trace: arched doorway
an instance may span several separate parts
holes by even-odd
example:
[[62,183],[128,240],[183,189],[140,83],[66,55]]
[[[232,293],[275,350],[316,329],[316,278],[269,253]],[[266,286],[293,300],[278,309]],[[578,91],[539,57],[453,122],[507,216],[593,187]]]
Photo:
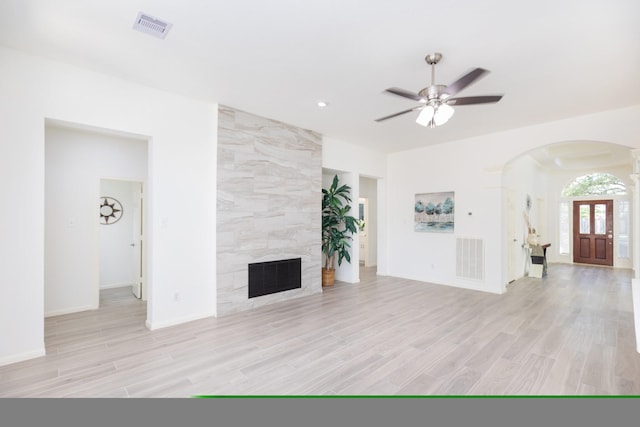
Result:
[[[540,241],[551,245],[547,251],[547,259],[551,262],[573,263],[574,246],[572,239],[566,244],[566,234],[572,232],[573,225],[566,220],[568,214],[573,214],[572,200],[597,199],[592,196],[581,197],[575,196],[568,197],[562,195],[562,190],[579,177],[595,173],[607,173],[618,177],[626,187],[632,185],[629,175],[634,171],[631,149],[620,145],[596,141],[566,141],[548,145],[526,152],[507,163],[503,169],[503,182],[506,198],[506,251],[507,277],[509,282],[528,274],[528,253],[526,249],[527,219],[536,230]],[[632,262],[631,245],[628,245],[629,251],[627,258],[614,258],[613,267],[631,268]],[[614,221],[617,211],[620,215],[620,205],[630,211],[631,204],[619,203],[615,202],[613,208]],[[630,200],[631,195],[613,195],[614,200]]]

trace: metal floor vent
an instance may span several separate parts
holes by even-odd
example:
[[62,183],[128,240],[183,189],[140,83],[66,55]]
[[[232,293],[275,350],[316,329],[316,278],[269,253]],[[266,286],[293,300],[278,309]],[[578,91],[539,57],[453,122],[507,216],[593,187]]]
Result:
[[171,23],[164,22],[145,13],[139,12],[135,22],[133,26],[133,29],[146,33],[161,39],[165,38],[172,25]]
[[484,242],[482,239],[470,238],[456,238],[456,273],[457,277],[481,280],[484,280]]

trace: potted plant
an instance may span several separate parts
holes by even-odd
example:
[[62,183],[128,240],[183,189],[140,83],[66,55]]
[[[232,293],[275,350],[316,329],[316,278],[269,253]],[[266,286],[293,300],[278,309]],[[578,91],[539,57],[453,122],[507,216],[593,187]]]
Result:
[[357,219],[349,214],[351,207],[349,204],[351,201],[350,194],[351,188],[347,185],[340,185],[338,176],[336,174],[331,185],[328,189],[322,189],[323,196],[322,203],[322,251],[324,259],[322,273],[322,286],[333,286],[335,278],[335,259],[337,254],[338,266],[342,263],[343,259],[350,263],[349,242],[352,238],[352,234],[357,233],[358,225]]

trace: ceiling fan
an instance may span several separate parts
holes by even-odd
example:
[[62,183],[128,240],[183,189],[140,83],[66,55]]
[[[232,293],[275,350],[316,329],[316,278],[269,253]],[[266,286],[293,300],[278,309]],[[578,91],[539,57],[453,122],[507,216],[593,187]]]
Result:
[[422,103],[413,108],[374,120],[379,122],[411,112],[421,110],[416,122],[423,126],[433,128],[447,122],[455,112],[452,106],[491,103],[499,102],[503,95],[491,95],[462,97],[454,98],[456,94],[489,72],[488,70],[481,68],[476,68],[449,85],[435,85],[435,66],[442,58],[442,53],[433,53],[426,56],[425,60],[432,68],[431,85],[421,90],[417,93],[398,88],[388,88],[386,92]]

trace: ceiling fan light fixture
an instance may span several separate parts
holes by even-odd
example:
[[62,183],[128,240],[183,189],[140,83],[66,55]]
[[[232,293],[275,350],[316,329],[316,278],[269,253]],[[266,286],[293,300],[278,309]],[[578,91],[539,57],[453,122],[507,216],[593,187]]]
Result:
[[449,85],[435,84],[435,66],[442,57],[442,53],[434,53],[426,56],[425,60],[431,67],[431,84],[417,93],[396,87],[385,89],[388,93],[425,104],[424,108],[421,105],[374,120],[379,122],[400,116],[415,111],[421,110],[416,122],[423,126],[432,128],[445,124],[455,114],[452,105],[458,106],[493,103],[499,102],[503,95],[492,95],[460,97],[455,95],[488,73],[488,69],[476,68],[461,77]]
[[416,123],[426,127],[430,126],[431,122],[434,117],[435,110],[433,106],[429,105],[426,105],[422,110],[418,116],[416,120]]
[[433,128],[445,124],[453,115],[455,111],[452,107],[446,104],[439,104],[435,106],[429,105],[424,107],[416,120],[417,123],[423,126]]
[[446,123],[453,115],[455,111],[452,107],[446,104],[440,104],[435,111],[433,118],[435,125],[438,126]]

